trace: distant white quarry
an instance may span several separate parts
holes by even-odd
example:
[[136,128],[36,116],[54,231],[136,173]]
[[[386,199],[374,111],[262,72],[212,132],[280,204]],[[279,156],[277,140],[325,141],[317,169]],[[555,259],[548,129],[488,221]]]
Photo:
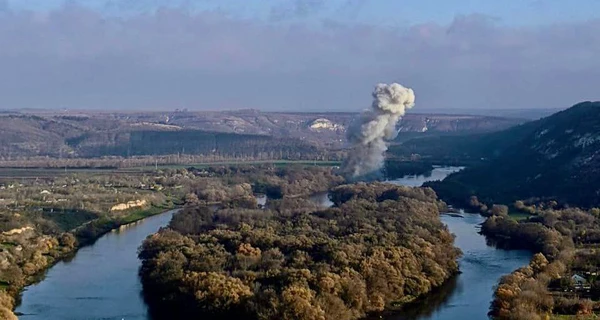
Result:
[[322,129],[335,131],[340,130],[344,130],[344,128],[341,124],[334,123],[328,119],[324,118],[319,118],[315,120],[308,126],[313,130],[324,130]]

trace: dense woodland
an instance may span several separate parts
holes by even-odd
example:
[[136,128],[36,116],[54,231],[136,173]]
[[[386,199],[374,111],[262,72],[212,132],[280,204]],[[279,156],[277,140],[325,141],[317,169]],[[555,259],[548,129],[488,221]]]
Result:
[[[600,210],[594,209],[588,212],[577,209],[537,209],[530,218],[518,222],[504,214],[494,215],[488,218],[482,226],[482,233],[501,247],[527,249],[536,252],[529,266],[525,266],[502,278],[496,290],[490,313],[496,319],[534,320],[542,319],[551,314],[560,314],[585,316],[600,311],[600,280],[596,276],[600,270],[600,264],[598,246],[600,242]],[[584,278],[587,285],[577,285],[571,278],[575,275]]]
[[[503,131],[478,136],[458,137],[440,137],[437,142],[424,139],[412,141],[416,145],[432,149],[454,158],[467,157],[471,160],[480,159],[468,168],[450,176],[442,182],[434,182],[427,185],[435,189],[439,196],[447,202],[462,205],[468,202],[470,196],[475,195],[483,203],[512,203],[517,200],[536,198],[546,201],[553,200],[566,205],[588,208],[600,206],[600,102],[584,102],[546,118],[528,123]],[[420,154],[424,159],[428,159],[427,154]],[[406,143],[403,148],[409,148],[410,143]]]
[[146,239],[138,255],[143,260],[140,272],[147,300],[158,318],[181,318],[191,315],[215,318],[274,319],[358,319],[370,313],[400,306],[440,285],[458,271],[457,258],[461,252],[453,246],[453,237],[439,220],[439,203],[432,189],[416,189],[377,183],[362,184],[336,186],[330,193],[336,207],[319,209],[315,204],[302,198],[285,197],[271,201],[264,210],[240,201],[237,205],[218,209],[191,204],[173,218],[169,227]]

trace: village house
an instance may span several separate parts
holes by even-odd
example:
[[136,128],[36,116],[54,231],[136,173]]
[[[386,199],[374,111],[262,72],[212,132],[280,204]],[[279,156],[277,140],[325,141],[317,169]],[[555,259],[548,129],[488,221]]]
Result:
[[582,276],[578,274],[574,274],[571,278],[573,285],[576,290],[587,290],[591,289],[591,286],[587,279]]

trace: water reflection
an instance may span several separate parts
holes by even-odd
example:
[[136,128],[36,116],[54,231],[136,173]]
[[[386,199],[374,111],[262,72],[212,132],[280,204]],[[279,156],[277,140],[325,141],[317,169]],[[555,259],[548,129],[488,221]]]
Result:
[[388,180],[388,182],[401,185],[413,187],[417,187],[422,186],[425,182],[434,181],[440,181],[444,179],[449,175],[465,168],[463,167],[452,166],[444,167],[438,167],[434,167],[432,171],[422,175],[408,175],[398,179]]
[[23,315],[18,318],[27,320],[80,319],[128,319],[148,319],[148,311],[141,294],[141,285],[138,275],[139,261],[137,257],[137,248],[146,237],[168,223],[175,211],[169,212],[151,217],[124,226],[99,238],[94,244],[80,249],[72,260],[63,260],[49,270],[44,280],[36,284],[27,287],[23,293],[21,305],[15,311]]
[[400,312],[386,315],[385,318],[391,320],[441,320],[464,319],[486,319],[495,286],[499,278],[528,263],[531,255],[528,251],[518,250],[509,251],[498,249],[487,244],[486,239],[478,233],[479,225],[485,219],[478,214],[463,213],[464,219],[447,215],[442,215],[441,219],[448,227],[451,232],[456,235],[455,245],[463,250],[463,256],[459,261],[460,269],[462,273],[452,279],[449,283],[427,297],[406,306]]
[[444,308],[448,300],[456,290],[462,290],[462,288],[458,288],[458,277],[454,276],[444,283],[441,287],[434,289],[431,293],[420,299],[412,303],[407,305],[399,312],[388,312],[372,316],[369,320],[379,319],[383,318],[388,319],[417,320],[424,317],[428,317]]

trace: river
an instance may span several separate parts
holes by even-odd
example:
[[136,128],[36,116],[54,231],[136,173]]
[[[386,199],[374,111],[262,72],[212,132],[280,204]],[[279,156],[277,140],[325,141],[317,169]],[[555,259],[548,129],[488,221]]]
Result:
[[418,187],[422,185],[426,182],[433,181],[438,181],[442,180],[451,174],[459,171],[465,168],[464,167],[452,166],[435,166],[433,170],[427,174],[417,175],[407,175],[401,178],[397,179],[387,180],[387,182],[402,185],[414,187]]
[[[495,286],[501,276],[508,274],[521,266],[528,264],[532,254],[522,250],[501,250],[487,244],[485,238],[479,234],[480,224],[486,219],[478,214],[461,212],[462,218],[445,214],[441,216],[442,221],[456,237],[454,244],[464,252],[459,261],[461,273],[436,290],[425,298],[407,306],[400,312],[389,315],[384,318],[391,320],[442,320],[469,319],[473,320],[486,319]],[[387,181],[395,184],[417,187],[428,181],[442,180],[452,173],[462,170],[464,167],[435,167],[430,174],[406,176],[400,179],[391,180]]]
[[[146,237],[168,223],[174,212],[170,211],[121,228],[103,236],[92,245],[80,249],[72,260],[60,262],[48,271],[44,280],[26,288],[22,295],[22,302],[16,310],[24,320],[42,319],[47,320],[71,319],[110,320],[150,319],[146,306],[141,295],[141,285],[137,274],[140,263],[137,257],[137,248]],[[465,253],[459,262],[462,273],[454,278],[423,300],[407,306],[402,312],[384,316],[390,320],[406,320],[485,319],[495,285],[500,277],[529,262],[531,254],[525,251],[503,251],[487,245],[484,237],[478,234],[478,226],[484,220],[480,215],[464,213],[463,218],[443,215],[441,219],[456,236],[456,245]],[[457,167],[437,167],[428,175],[409,176],[387,182],[418,187],[427,181],[439,180],[463,168]],[[326,193],[312,195],[312,200],[323,206],[331,205]],[[261,197],[260,202],[267,200]]]
[[447,215],[442,215],[441,219],[448,227],[451,232],[456,235],[455,245],[463,250],[463,255],[459,261],[461,273],[442,287],[426,298],[413,304],[407,306],[399,313],[385,317],[390,320],[423,320],[486,319],[495,286],[501,276],[508,274],[514,270],[529,263],[531,252],[520,250],[514,250],[508,251],[495,248],[486,244],[485,236],[478,234],[480,224],[485,220],[480,214],[462,213],[463,218]]
[[92,245],[81,248],[71,260],[59,262],[49,270],[42,281],[27,287],[22,296],[22,301],[16,311],[20,319],[59,320],[83,319],[98,320],[118,320],[149,319],[147,308],[141,295],[142,287],[138,275],[139,261],[137,257],[137,249],[145,238],[170,222],[175,209],[119,228],[101,237]]
[[[462,273],[450,280],[443,286],[425,298],[407,306],[400,312],[384,317],[390,320],[423,320],[486,319],[495,286],[501,276],[508,274],[519,267],[528,264],[531,257],[531,252],[520,250],[501,250],[487,244],[485,238],[478,233],[481,223],[486,219],[478,214],[461,212],[462,218],[445,214],[441,216],[442,222],[446,224],[451,232],[456,235],[455,245],[463,251],[463,255],[459,261],[460,269]],[[462,170],[464,167],[436,167],[430,174],[405,176],[404,178],[387,181],[395,184],[411,186],[419,186],[428,181],[442,180],[450,174]]]

